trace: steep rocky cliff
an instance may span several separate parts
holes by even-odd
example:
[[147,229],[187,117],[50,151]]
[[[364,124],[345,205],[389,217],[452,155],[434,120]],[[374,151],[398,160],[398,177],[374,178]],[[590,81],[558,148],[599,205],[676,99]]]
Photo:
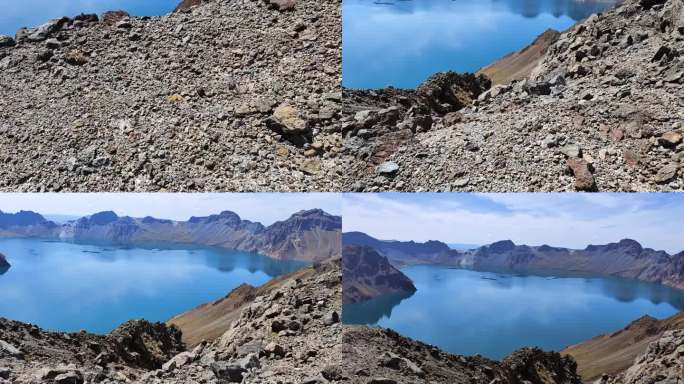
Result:
[[587,383],[608,375],[616,375],[627,370],[637,358],[647,352],[650,344],[663,336],[666,332],[684,329],[684,312],[663,320],[659,320],[649,316],[645,316],[633,322],[626,327],[613,333],[599,336],[579,344],[571,346],[560,352],[571,356],[578,362],[578,372]]
[[353,303],[370,299],[378,296],[395,293],[411,293],[417,291],[411,280],[400,271],[390,264],[387,258],[379,254],[372,248],[367,246],[345,245],[342,254],[343,276],[343,304]]
[[454,102],[434,94],[432,101],[445,104],[438,110],[425,108],[404,90],[346,91],[343,122],[345,175],[343,186],[354,191],[415,190],[448,191],[665,191],[684,189],[683,150],[684,120],[684,7],[681,0],[627,1],[615,9],[592,16],[562,33],[527,79],[487,88],[483,79],[478,92],[470,93],[471,100]]
[[35,28],[20,29],[14,37],[0,35],[0,190],[25,191],[246,191],[337,190],[336,161],[341,145],[338,120],[341,102],[341,9],[339,0],[183,0],[177,11],[163,17],[133,17],[122,11],[55,19]]

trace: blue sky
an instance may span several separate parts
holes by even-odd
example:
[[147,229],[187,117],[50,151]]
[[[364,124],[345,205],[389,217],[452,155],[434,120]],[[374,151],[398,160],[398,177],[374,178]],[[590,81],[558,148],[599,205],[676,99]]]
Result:
[[343,194],[343,231],[362,231],[382,239],[426,241],[432,239],[452,243],[487,244],[497,240],[510,239],[519,244],[539,245],[545,244],[575,248],[583,248],[588,244],[601,244],[631,237],[649,247],[675,252],[684,251],[684,194],[613,194],[609,193],[591,194],[572,193],[562,194],[447,194],[429,193],[413,194],[387,193],[383,194]]
[[100,14],[109,10],[124,9],[133,15],[142,16],[152,16],[163,15],[174,9],[181,0],[18,0],[4,0],[2,4],[2,12],[0,12],[0,33],[13,36],[19,27],[33,27],[41,24],[51,19],[66,16],[72,17],[81,13],[95,13]]
[[30,210],[46,215],[58,215],[83,216],[106,210],[112,210],[121,216],[126,215],[136,217],[152,216],[165,219],[186,220],[192,216],[205,216],[227,210],[234,211],[244,219],[255,221],[268,225],[276,221],[285,219],[295,212],[305,209],[320,208],[331,214],[341,215],[341,200],[339,194],[311,193],[222,193],[175,194],[159,193],[138,194],[132,193],[79,194],[38,193],[34,194],[19,193],[0,194],[0,210],[7,212],[16,212],[20,210]]

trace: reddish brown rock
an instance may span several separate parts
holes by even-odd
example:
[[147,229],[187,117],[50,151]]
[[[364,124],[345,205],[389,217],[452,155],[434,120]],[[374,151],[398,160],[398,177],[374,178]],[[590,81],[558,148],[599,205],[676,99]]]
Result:
[[639,164],[640,160],[640,156],[635,152],[631,150],[627,149],[628,150],[625,150],[623,154],[625,162],[627,165],[633,168],[637,166]]
[[569,158],[567,161],[567,165],[573,173],[575,177],[575,186],[576,190],[581,191],[596,191],[597,189],[593,175],[590,169],[590,165],[586,160],[579,158]]
[[116,10],[114,11],[108,11],[103,14],[102,18],[102,22],[106,24],[107,25],[114,25],[122,19],[130,17],[130,16],[127,11],[120,10]]
[[609,135],[611,139],[612,140],[616,142],[623,140],[624,136],[624,132],[622,129],[618,128],[613,128],[612,130],[611,128]]

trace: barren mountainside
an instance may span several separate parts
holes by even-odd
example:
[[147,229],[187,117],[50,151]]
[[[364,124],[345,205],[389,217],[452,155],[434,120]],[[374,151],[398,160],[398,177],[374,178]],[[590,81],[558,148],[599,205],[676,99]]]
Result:
[[578,371],[585,381],[589,382],[599,378],[605,374],[615,375],[628,369],[634,362],[638,358],[646,352],[650,344],[663,336],[666,332],[684,329],[684,313],[680,313],[667,319],[659,320],[649,316],[645,316],[633,322],[623,329],[610,334],[602,335],[565,349],[560,353],[572,356],[578,363]]
[[120,217],[113,212],[102,212],[61,225],[46,220],[38,214],[22,212],[15,214],[6,214],[5,217],[15,217],[14,222],[27,215],[33,216],[33,221],[22,224],[13,224],[5,228],[0,225],[0,235],[52,238],[70,241],[93,242],[110,242],[122,244],[141,244],[158,242],[179,243],[214,246],[251,252],[256,252],[279,259],[293,259],[310,261],[321,260],[340,255],[341,217],[328,214],[319,208],[295,213],[287,219],[266,227],[259,223],[243,220],[235,212],[225,211],[219,214],[202,217],[193,217],[186,221],[177,221],[158,219],[150,217],[140,218]]
[[339,0],[208,0],[182,2],[178,11],[162,17],[130,17],[124,12],[111,12],[104,15],[81,15],[48,21],[39,27],[19,30],[14,37],[0,35],[0,190],[14,191],[270,191],[337,190],[336,165],[341,143],[338,121],[341,99],[341,29]]
[[[562,33],[548,49],[527,79],[491,87],[487,79],[451,73],[436,74],[416,90],[344,90],[344,111],[342,121],[344,140],[343,165],[349,171],[344,175],[343,188],[355,191],[502,191],[671,191],[684,189],[682,164],[684,125],[684,9],[682,0],[628,0],[616,8],[590,17]],[[424,93],[425,86],[433,91]]]

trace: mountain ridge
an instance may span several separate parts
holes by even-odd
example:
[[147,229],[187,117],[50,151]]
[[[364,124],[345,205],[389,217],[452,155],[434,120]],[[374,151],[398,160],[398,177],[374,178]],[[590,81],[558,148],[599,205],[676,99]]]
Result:
[[594,273],[603,275],[627,278],[661,284],[684,290],[684,252],[673,254],[644,247],[633,239],[623,239],[617,242],[600,245],[588,245],[583,249],[574,249],[544,245],[539,246],[517,245],[509,240],[503,240],[471,250],[464,251],[449,249],[445,243],[434,241],[424,243],[406,242],[386,242],[359,232],[350,233],[342,233],[343,245],[356,244],[373,246],[380,253],[388,258],[393,265],[401,266],[409,264],[436,264],[457,266],[465,268],[486,270],[537,271],[563,271],[577,273]]
[[[50,238],[68,241],[97,242],[106,241],[123,244],[142,244],[150,242],[160,242],[182,243],[221,247],[262,254],[278,259],[292,259],[310,261],[315,261],[341,255],[340,237],[341,229],[341,217],[329,214],[319,208],[297,212],[285,219],[266,226],[259,223],[241,219],[235,212],[225,211],[219,214],[201,217],[192,217],[185,221],[174,221],[150,217],[138,218],[119,216],[114,211],[104,211],[61,225],[46,220],[39,214],[19,213],[13,216],[4,213],[5,217],[20,218],[3,227],[0,222],[0,236],[17,236]],[[33,219],[29,222],[24,221],[29,215]]]

